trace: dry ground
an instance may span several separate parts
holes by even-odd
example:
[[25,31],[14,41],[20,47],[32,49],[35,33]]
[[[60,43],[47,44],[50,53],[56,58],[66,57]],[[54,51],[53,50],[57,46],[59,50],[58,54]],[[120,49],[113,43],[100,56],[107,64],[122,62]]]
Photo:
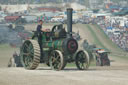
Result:
[[128,85],[128,69],[127,69],[124,67],[120,68],[120,67],[101,67],[92,67],[87,71],[80,71],[72,68],[61,71],[53,71],[48,68],[40,68],[36,70],[26,70],[22,68],[4,68],[0,69],[0,76],[1,74],[0,81],[0,85]]
[[[9,59],[13,52],[18,49],[11,48],[7,46],[4,47],[6,48],[0,47],[0,85],[128,85],[128,65],[127,60],[124,60],[116,57],[110,56],[110,59],[114,61],[112,62],[110,67],[98,67],[92,66],[86,71],[80,71],[75,68],[65,68],[65,70],[59,71],[54,71],[52,70],[48,67],[40,67],[36,70],[27,70],[23,68],[8,68],[6,67]],[[93,43],[93,37],[91,34],[84,25],[81,25],[77,24],[73,26],[73,29],[76,33],[79,29],[80,35],[83,37],[81,38],[85,38],[91,43]],[[34,30],[36,26],[37,25],[29,26],[31,25],[25,27],[29,30]],[[46,28],[51,28],[52,25],[47,25],[49,24],[43,26]]]

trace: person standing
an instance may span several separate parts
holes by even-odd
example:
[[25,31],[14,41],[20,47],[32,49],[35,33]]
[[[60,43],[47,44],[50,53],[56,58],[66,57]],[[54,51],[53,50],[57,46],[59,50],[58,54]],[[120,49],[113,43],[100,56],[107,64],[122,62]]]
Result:
[[42,27],[43,21],[41,20],[39,20],[38,24],[36,29],[38,37],[38,42],[40,47],[41,59],[42,61],[43,56],[42,43],[42,32],[44,32],[43,28]]
[[41,20],[39,20],[39,25],[38,23],[36,31],[39,32],[39,33],[44,31],[42,28],[43,21]]

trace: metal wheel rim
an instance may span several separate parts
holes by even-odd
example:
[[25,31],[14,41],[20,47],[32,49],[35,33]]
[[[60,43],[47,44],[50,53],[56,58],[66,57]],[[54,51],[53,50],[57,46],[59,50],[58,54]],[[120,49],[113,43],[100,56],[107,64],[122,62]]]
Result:
[[62,70],[63,68],[64,63],[63,59],[64,61],[62,53],[60,51],[56,50],[51,53],[50,61],[50,65],[53,70]]
[[89,57],[88,59],[89,56],[87,52],[85,51],[86,52],[82,51],[79,51],[76,56],[76,65],[79,70],[84,70],[88,69],[89,65]]
[[23,65],[26,69],[36,69],[36,68],[38,65],[40,61],[40,49],[37,42],[34,40],[26,40],[22,46],[20,54],[21,58],[21,61]]

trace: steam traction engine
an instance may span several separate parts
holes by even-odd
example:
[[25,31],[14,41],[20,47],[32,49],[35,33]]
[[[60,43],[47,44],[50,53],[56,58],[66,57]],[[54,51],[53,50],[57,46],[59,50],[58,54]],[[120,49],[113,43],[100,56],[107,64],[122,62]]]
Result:
[[[83,70],[88,69],[89,65],[89,56],[87,51],[79,50],[78,49],[78,44],[76,40],[72,38],[72,13],[73,9],[72,8],[68,8],[70,9],[67,9],[67,30],[68,32],[65,31],[62,24],[58,25],[55,25],[50,32],[42,32],[41,37],[42,37],[40,42],[38,39],[38,34],[35,39],[26,40],[23,44],[21,48],[20,54],[21,58],[21,61],[23,65],[26,69],[36,69],[38,67],[39,63],[45,63],[51,67],[52,69],[57,70],[63,70],[67,63],[70,63],[75,61],[76,65],[78,69]],[[36,33],[35,34],[36,36]]]

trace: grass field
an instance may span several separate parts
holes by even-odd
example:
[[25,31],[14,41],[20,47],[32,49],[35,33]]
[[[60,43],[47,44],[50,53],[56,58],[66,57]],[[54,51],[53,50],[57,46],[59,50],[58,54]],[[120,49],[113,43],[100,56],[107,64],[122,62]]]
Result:
[[88,29],[91,33],[93,37],[94,41],[92,42],[95,44],[99,47],[102,47],[108,49],[111,53],[112,56],[114,56],[122,58],[128,58],[128,56],[127,52],[126,52],[119,48],[116,44],[112,42],[100,27],[101,26],[89,24],[87,25],[86,25]]

